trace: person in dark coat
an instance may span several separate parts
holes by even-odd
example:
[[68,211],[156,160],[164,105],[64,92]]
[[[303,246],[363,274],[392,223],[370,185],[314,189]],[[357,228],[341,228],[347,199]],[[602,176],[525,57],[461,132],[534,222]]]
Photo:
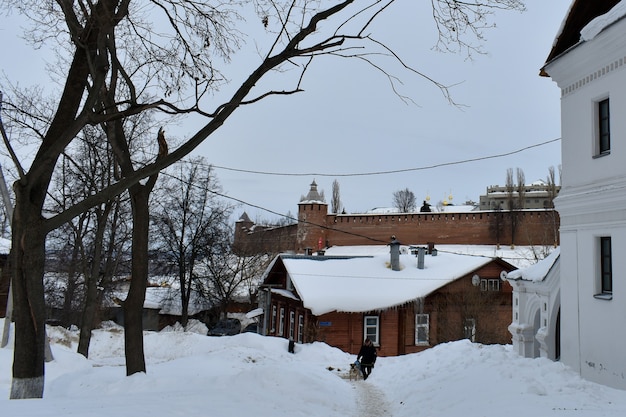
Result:
[[376,349],[370,339],[365,339],[365,340],[357,356],[357,360],[361,363],[361,368],[364,380],[368,378],[375,363],[377,358],[377,354]]

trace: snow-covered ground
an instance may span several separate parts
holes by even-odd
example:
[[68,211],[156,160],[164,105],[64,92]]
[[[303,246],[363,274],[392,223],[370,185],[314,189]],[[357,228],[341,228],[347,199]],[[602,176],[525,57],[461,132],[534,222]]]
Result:
[[123,354],[123,334],[118,327],[94,331],[89,360],[75,353],[77,334],[60,328],[48,327],[55,361],[47,364],[44,400],[8,400],[13,351],[11,347],[0,349],[0,409],[3,416],[75,416],[88,417],[131,416],[135,417],[212,416],[294,417],[303,416],[337,417],[492,416],[505,417],[550,416],[626,416],[626,393],[582,380],[572,371],[561,364],[542,359],[524,359],[513,353],[510,346],[484,346],[463,341],[441,345],[421,353],[397,357],[380,357],[369,380],[351,381],[345,378],[353,356],[321,343],[297,345],[295,354],[287,353],[287,340],[247,333],[236,336],[215,338],[184,332],[146,332],[145,345],[148,373],[126,377]]

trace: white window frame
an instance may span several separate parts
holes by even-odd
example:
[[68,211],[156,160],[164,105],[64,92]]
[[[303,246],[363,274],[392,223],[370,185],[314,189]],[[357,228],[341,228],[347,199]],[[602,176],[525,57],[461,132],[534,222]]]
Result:
[[472,342],[475,342],[476,336],[476,320],[473,318],[466,318],[464,322],[464,337]]
[[[594,156],[598,157],[610,154],[611,150],[611,120],[610,111],[611,105],[610,98],[606,96],[594,102],[594,118],[595,122],[594,131]],[[606,133],[608,141],[606,145],[606,149],[603,149],[603,140],[602,133],[604,132],[601,125],[603,121],[601,111],[601,106],[605,101],[607,104],[607,110],[606,119],[608,124]]]
[[[596,294],[593,296],[598,299],[611,300],[613,296],[613,255],[612,257],[613,247],[612,237],[609,235],[605,235],[596,237],[597,254],[596,269],[597,280],[596,278]],[[603,244],[605,241],[608,242],[608,247]]]
[[271,327],[270,333],[275,334],[276,330],[276,325],[277,311],[277,307],[276,305],[272,305],[272,311],[270,327]]
[[363,323],[364,327],[363,329],[364,335],[364,339],[369,338],[375,346],[380,346],[380,320],[379,316],[368,315],[364,317]]
[[[415,314],[415,346],[424,346],[429,345],[429,314]],[[420,338],[420,329],[424,329],[425,339]]]
[[480,287],[481,291],[500,291],[500,279],[486,279],[482,278],[480,282]]
[[303,343],[304,327],[304,317],[301,313],[298,317],[298,341],[299,343]]
[[290,311],[289,318],[289,338],[293,340],[294,340],[295,332],[295,311]]
[[281,307],[280,309],[279,324],[279,330],[278,334],[279,336],[283,336],[284,335],[285,321],[285,311],[284,307]]

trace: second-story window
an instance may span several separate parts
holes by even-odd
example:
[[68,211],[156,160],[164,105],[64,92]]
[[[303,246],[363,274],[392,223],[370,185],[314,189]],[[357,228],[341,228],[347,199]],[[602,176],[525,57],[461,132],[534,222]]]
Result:
[[610,153],[610,111],[609,100],[608,98],[598,102],[597,106],[598,116],[598,154],[600,155]]

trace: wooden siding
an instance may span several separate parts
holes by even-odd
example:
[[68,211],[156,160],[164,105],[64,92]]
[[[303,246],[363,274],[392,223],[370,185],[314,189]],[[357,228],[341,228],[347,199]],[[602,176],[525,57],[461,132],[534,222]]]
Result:
[[[465,338],[464,329],[465,318],[473,318],[476,323],[476,342],[488,344],[510,344],[511,338],[508,327],[512,320],[512,288],[508,282],[500,279],[501,270],[511,271],[511,266],[499,260],[493,260],[483,267],[443,287],[421,300],[415,300],[404,305],[381,311],[361,313],[345,313],[333,312],[318,316],[313,316],[308,309],[304,309],[300,301],[273,294],[271,305],[277,307],[277,317],[281,307],[285,309],[285,331],[282,337],[288,338],[288,311],[294,311],[298,314],[304,314],[307,330],[304,342],[322,341],[352,354],[357,354],[363,342],[364,336],[364,316],[374,315],[379,317],[379,341],[378,352],[379,356],[394,356],[422,351],[438,344]],[[425,345],[415,345],[415,318],[416,313],[429,314],[429,343]],[[473,286],[472,277],[475,273],[484,280],[495,280],[499,285],[499,291],[482,290],[481,285]],[[283,263],[277,262],[275,275],[271,275],[273,283],[284,282],[287,280],[279,278],[281,269],[285,274]],[[278,324],[275,329],[269,331],[269,335],[278,336]]]

